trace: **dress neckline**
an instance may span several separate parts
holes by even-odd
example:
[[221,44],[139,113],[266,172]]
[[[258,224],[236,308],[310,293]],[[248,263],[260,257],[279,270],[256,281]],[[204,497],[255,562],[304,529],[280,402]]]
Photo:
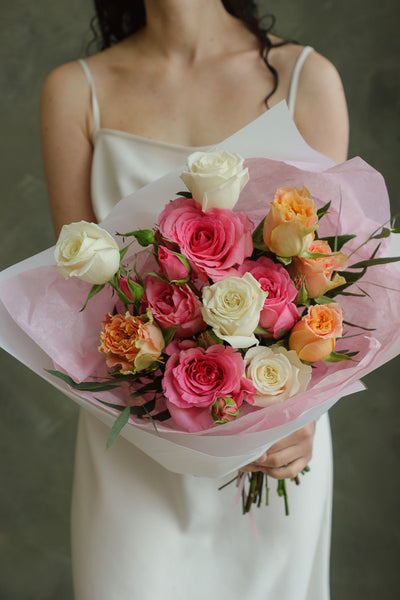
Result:
[[122,137],[151,145],[163,147],[174,150],[191,151],[191,152],[208,150],[224,143],[224,141],[250,125],[263,118],[269,112],[269,108],[260,115],[222,140],[209,145],[199,146],[192,146],[176,144],[139,135],[117,129],[100,127],[94,132],[93,137],[94,142],[96,142],[96,138],[102,134]]

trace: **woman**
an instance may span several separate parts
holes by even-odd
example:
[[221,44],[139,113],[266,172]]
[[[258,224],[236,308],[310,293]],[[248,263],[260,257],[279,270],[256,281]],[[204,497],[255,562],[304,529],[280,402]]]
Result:
[[[56,234],[64,223],[81,220],[93,221],[103,218],[117,199],[183,163],[193,148],[213,146],[261,115],[266,109],[289,97],[296,61],[307,54],[297,44],[282,44],[275,36],[264,37],[256,26],[252,1],[189,0],[146,0],[121,3],[134,25],[115,37],[122,40],[81,63],[69,63],[53,71],[44,84],[42,98],[42,145],[51,208]],[[121,438],[109,453],[103,453],[108,428],[83,413],[79,427],[73,507],[73,538],[74,579],[77,599],[178,598],[278,598],[290,600],[328,599],[328,579],[330,496],[330,442],[326,419],[318,422],[312,470],[293,495],[292,517],[285,520],[276,502],[256,516],[260,539],[256,546],[249,523],[232,510],[233,492],[230,488],[218,493],[216,481],[171,474]],[[348,130],[345,100],[339,77],[331,64],[316,53],[309,53],[301,70],[293,115],[300,132],[311,146],[338,162],[346,159]],[[262,470],[273,478],[295,477],[311,459],[315,427],[312,423],[278,443],[245,470]],[[114,8],[122,23],[122,10],[117,2],[96,2],[98,13],[103,19],[105,38]],[[269,41],[268,69],[260,54],[260,38]]]

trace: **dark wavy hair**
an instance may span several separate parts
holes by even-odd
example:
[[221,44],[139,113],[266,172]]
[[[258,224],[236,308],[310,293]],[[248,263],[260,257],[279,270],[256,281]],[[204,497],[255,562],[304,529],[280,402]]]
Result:
[[[94,4],[96,13],[91,22],[91,27],[94,37],[89,46],[95,44],[98,50],[103,50],[122,40],[145,26],[146,22],[145,8],[143,0],[94,0]],[[225,8],[231,15],[241,20],[258,39],[260,43],[260,54],[274,78],[274,85],[272,90],[265,99],[265,103],[268,109],[268,101],[277,89],[279,80],[277,70],[269,63],[269,53],[272,48],[295,42],[288,40],[273,44],[269,36],[275,24],[275,17],[270,14],[259,17],[256,1],[252,0],[221,0]]]

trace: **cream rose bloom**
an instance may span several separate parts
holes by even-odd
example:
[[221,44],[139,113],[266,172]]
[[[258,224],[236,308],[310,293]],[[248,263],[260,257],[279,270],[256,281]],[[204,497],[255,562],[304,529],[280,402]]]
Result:
[[208,152],[194,152],[187,158],[187,170],[181,174],[181,178],[191,193],[194,200],[201,205],[203,211],[213,208],[233,209],[238,200],[240,193],[249,179],[248,169],[243,167],[244,159],[237,154],[232,154],[223,150],[215,149]]
[[261,346],[247,350],[244,359],[246,363],[246,377],[251,380],[257,391],[254,397],[254,405],[263,407],[282,402],[295,395],[305,391],[311,378],[312,367],[300,361],[295,351],[291,351],[279,345],[275,344],[269,347]]
[[54,252],[54,258],[59,272],[66,278],[74,276],[92,284],[101,285],[110,280],[119,269],[120,257],[118,245],[110,234],[96,224],[81,221],[63,226],[60,233]]
[[202,313],[204,321],[211,326],[217,336],[235,348],[247,348],[258,343],[257,339],[254,335],[254,331],[258,325],[261,311],[268,293],[263,291],[258,281],[248,272],[242,277],[229,277],[204,288],[202,292]]

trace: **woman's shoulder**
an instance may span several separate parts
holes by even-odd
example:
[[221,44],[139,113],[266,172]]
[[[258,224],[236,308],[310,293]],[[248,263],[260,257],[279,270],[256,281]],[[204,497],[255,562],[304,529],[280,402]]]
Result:
[[276,36],[270,36],[272,44],[272,48],[270,52],[271,61],[278,72],[285,79],[289,81],[291,80],[296,63],[306,48],[310,48],[310,52],[308,53],[301,70],[301,79],[307,79],[307,84],[312,85],[321,80],[341,80],[337,70],[331,61],[319,53],[314,48],[285,40]]

